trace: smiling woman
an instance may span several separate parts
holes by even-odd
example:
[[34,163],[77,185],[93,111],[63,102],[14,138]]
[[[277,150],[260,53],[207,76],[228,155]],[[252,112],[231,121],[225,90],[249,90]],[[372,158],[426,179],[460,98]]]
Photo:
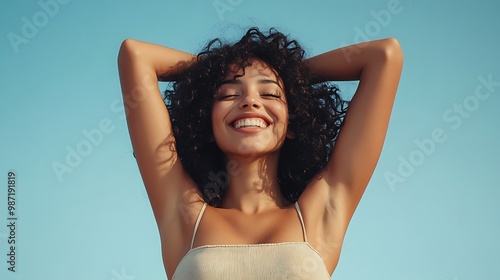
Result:
[[[182,128],[175,131],[177,142],[176,148],[185,169],[196,183],[207,202],[213,206],[218,206],[222,201],[229,183],[214,174],[227,173],[228,162],[241,167],[241,163],[226,159],[218,144],[214,141],[213,114],[218,113],[213,107],[229,105],[217,99],[222,94],[235,96],[225,98],[233,99],[250,98],[259,95],[262,100],[276,105],[285,104],[288,110],[286,118],[290,115],[292,120],[276,124],[270,128],[287,127],[288,140],[284,139],[280,152],[278,174],[280,193],[289,201],[295,202],[309,181],[327,162],[330,155],[348,103],[340,98],[337,87],[313,83],[313,74],[307,66],[303,50],[296,40],[291,40],[279,32],[272,30],[267,36],[256,29],[250,29],[240,41],[233,44],[225,44],[219,39],[211,41],[198,57],[198,61],[180,74],[173,75],[173,90],[166,91],[169,107],[169,111],[174,127]],[[237,143],[239,151],[255,161],[257,154],[248,146],[267,141],[270,136],[259,133],[243,142]],[[268,102],[269,98],[276,99],[270,95],[279,94],[281,102]],[[254,109],[244,113],[250,114],[269,109],[263,108],[258,110]],[[253,84],[253,80],[260,81]],[[267,114],[260,114],[270,118]]]
[[[402,67],[402,52],[395,38],[364,43],[342,49],[338,49],[307,59],[300,45],[274,29],[265,34],[253,27],[238,42],[231,44],[215,39],[198,56],[165,47],[133,40],[123,41],[119,56],[119,67],[124,99],[130,99],[142,88],[140,101],[132,107],[126,106],[128,126],[139,168],[150,199],[160,233],[165,269],[171,279],[329,279],[337,264],[344,236],[351,218],[372,174],[381,151]],[[347,102],[341,99],[337,87],[324,82],[341,80],[361,80],[347,112]],[[172,81],[172,88],[166,91],[166,107],[157,86],[150,86],[159,80]]]
[[288,122],[288,109],[285,96],[278,82],[278,77],[264,62],[253,59],[244,70],[230,72],[217,91],[212,109],[212,127],[217,146],[226,156],[229,160],[240,162],[242,157],[255,159],[263,156],[267,157],[270,152],[277,152],[283,144]]

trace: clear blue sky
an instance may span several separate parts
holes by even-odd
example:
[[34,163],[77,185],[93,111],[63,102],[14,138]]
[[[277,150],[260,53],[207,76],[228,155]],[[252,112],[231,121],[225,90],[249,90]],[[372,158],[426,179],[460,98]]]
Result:
[[[332,280],[453,280],[500,279],[500,159],[500,110],[499,1],[365,0],[335,1],[277,1],[251,0],[121,1],[41,0],[37,1],[1,1],[0,6],[0,134],[0,279],[74,279],[131,280],[166,279],[161,259],[158,231],[133,156],[122,108],[116,61],[121,40],[129,37],[165,45],[195,53],[212,37],[234,38],[249,26],[275,27],[300,41],[310,56],[350,43],[386,37],[398,37],[405,54],[405,65],[384,149],[375,173],[348,230],[339,264]],[[16,273],[8,272],[9,237],[7,201],[7,171],[16,173]],[[348,96],[355,90],[356,83],[346,83],[340,85]]]

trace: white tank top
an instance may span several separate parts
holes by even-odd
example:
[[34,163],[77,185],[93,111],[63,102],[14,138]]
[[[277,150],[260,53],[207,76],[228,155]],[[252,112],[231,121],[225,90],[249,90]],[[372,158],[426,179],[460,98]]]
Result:
[[294,203],[303,229],[304,242],[288,242],[257,244],[225,245],[205,245],[193,248],[194,240],[198,226],[207,204],[205,202],[198,216],[195,226],[190,249],[178,264],[173,276],[173,280],[223,280],[227,279],[236,280],[269,280],[280,279],[293,280],[297,279],[312,280],[329,280],[330,276],[326,267],[318,252],[308,243],[304,223],[298,203]]

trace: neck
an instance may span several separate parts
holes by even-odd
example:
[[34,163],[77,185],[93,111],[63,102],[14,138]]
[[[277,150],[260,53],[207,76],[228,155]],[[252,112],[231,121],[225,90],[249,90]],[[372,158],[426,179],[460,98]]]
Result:
[[279,186],[277,173],[278,167],[278,159],[279,155],[277,153],[272,155],[268,155],[264,158],[259,158],[252,160],[248,160],[248,158],[229,158],[226,165],[229,178],[229,184],[221,205],[224,209],[235,209],[248,214],[255,214],[278,208],[282,208],[289,204],[282,196]]

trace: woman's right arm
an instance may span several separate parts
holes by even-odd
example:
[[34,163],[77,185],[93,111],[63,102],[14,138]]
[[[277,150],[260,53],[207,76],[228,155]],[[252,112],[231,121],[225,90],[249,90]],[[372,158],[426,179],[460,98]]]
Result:
[[172,75],[179,70],[180,65],[187,65],[195,60],[195,56],[185,52],[149,43],[128,39],[122,43],[118,57],[118,63],[121,86],[130,137],[138,166],[149,197],[156,220],[160,224],[170,224],[173,220],[177,220],[180,207],[181,196],[193,189],[193,184],[188,176],[184,171],[176,153],[175,142],[170,117],[158,87],[159,76],[164,81],[171,80]]

